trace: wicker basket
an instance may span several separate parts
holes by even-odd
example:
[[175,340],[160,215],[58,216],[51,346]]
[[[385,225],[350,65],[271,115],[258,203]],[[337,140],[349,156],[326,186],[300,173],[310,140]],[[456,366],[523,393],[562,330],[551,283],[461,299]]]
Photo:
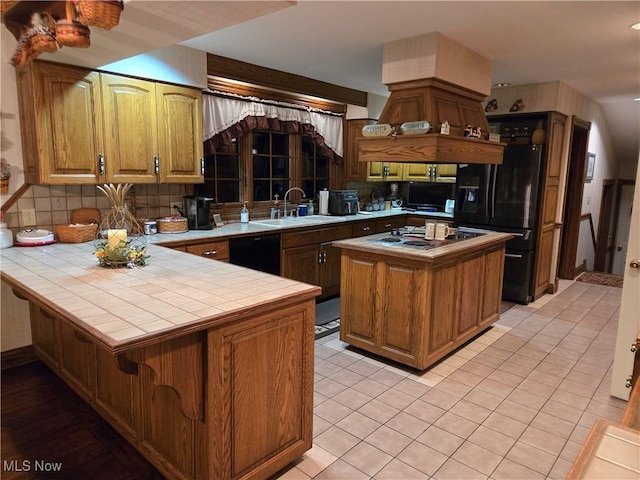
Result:
[[56,24],[56,38],[60,46],[65,46],[77,48],[88,48],[90,45],[90,29],[86,26],[80,23],[66,20],[59,20]]
[[[31,49],[36,56],[46,52],[51,53],[56,52],[60,48],[56,40],[55,33],[55,22],[52,16],[47,13],[39,13],[32,16],[32,26],[27,30],[26,35],[30,40]],[[33,18],[38,18],[37,23]]]
[[158,233],[182,233],[188,231],[187,218],[183,217],[164,217],[156,220],[157,229]]
[[70,225],[55,225],[54,230],[60,242],[65,243],[80,243],[94,240],[98,226],[97,224],[81,225],[83,224],[72,224]]
[[108,30],[118,25],[121,12],[124,6],[122,1],[96,0],[77,0],[76,5],[76,9],[78,13],[78,19],[82,24],[99,27]]
[[66,2],[65,7],[66,15],[66,19],[59,19],[56,23],[56,38],[60,46],[67,46],[77,48],[88,48],[90,45],[90,28],[76,21],[76,12],[72,2]]

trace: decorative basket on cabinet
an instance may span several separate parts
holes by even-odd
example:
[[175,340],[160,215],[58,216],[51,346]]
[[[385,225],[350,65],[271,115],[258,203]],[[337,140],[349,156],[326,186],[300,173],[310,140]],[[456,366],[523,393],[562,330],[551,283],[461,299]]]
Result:
[[99,27],[108,30],[118,25],[121,13],[124,7],[123,2],[118,0],[76,0],[76,9],[78,13],[78,19],[82,24]]
[[60,46],[67,46],[77,48],[88,48],[90,45],[90,28],[76,20],[75,10],[72,3],[68,2],[66,4],[66,19],[59,19],[56,23],[56,37]]

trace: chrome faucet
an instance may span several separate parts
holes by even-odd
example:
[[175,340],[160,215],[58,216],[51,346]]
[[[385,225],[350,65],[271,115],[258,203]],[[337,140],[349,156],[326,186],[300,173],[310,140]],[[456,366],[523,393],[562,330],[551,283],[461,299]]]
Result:
[[296,187],[292,187],[285,192],[284,197],[284,217],[286,220],[287,214],[287,197],[289,193],[293,190],[297,190],[301,192],[303,198],[306,198],[306,195],[304,191],[300,188]]

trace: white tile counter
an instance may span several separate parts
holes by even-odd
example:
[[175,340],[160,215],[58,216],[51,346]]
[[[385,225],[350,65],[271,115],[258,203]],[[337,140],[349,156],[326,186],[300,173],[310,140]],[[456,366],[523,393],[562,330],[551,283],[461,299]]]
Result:
[[154,245],[147,245],[147,252],[150,256],[146,266],[131,269],[125,268],[114,269],[101,267],[93,253],[93,242],[77,244],[57,244],[37,247],[14,247],[0,251],[0,271],[2,279],[24,296],[53,310],[114,353],[125,351],[139,346],[203,329],[242,317],[246,313],[275,305],[284,306],[292,302],[317,296],[321,288],[226,263],[206,259]]

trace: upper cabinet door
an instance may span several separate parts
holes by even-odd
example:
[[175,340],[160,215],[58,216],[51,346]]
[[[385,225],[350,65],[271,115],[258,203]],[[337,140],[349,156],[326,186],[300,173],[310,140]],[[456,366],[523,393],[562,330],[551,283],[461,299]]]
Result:
[[102,73],[101,78],[105,125],[105,144],[106,176],[108,182],[157,183],[155,159],[159,156],[158,149],[156,98],[156,84],[152,82]]
[[100,90],[99,75],[88,70],[64,67],[43,63],[35,63],[28,68],[18,72],[18,81],[23,149],[25,169],[25,178],[29,183],[56,184],[97,184],[100,180],[99,156],[102,152],[102,113],[100,101]]
[[162,84],[157,84],[157,99],[160,175],[160,182],[183,183],[198,183],[204,181],[204,175],[202,171],[203,149],[202,116],[202,93],[198,90],[184,87]]

